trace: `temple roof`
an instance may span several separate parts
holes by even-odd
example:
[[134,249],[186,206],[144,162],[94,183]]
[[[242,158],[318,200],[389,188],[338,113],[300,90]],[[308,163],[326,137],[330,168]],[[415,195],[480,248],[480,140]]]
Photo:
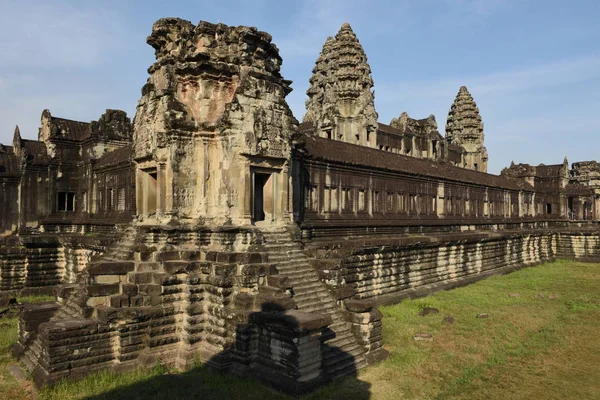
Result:
[[20,176],[19,161],[16,155],[14,154],[12,146],[7,146],[0,144],[0,176],[4,177],[13,176]]
[[410,175],[417,175],[485,186],[503,189],[522,190],[534,191],[533,187],[524,181],[467,169],[452,166],[448,164],[436,162],[430,160],[411,157],[348,143],[311,136],[303,136],[302,139],[307,158],[337,162],[350,165],[381,169],[404,173]]
[[[43,136],[55,139],[63,139],[80,142],[92,137],[100,137],[104,139],[122,140],[129,141],[132,139],[132,125],[130,120],[125,112],[120,110],[107,109],[101,116],[98,121],[84,122],[61,118],[52,116],[49,110],[44,110],[42,114],[42,126],[50,129],[49,136]],[[48,125],[44,125],[44,121],[47,121]],[[45,140],[42,136],[39,140]]]
[[563,177],[563,173],[568,171],[568,166],[564,164],[545,165],[541,164],[537,166],[533,166],[529,164],[513,164],[511,166],[502,170],[501,175],[519,178],[535,177],[543,179],[552,178],[558,178]]
[[535,176],[542,178],[556,178],[560,177],[563,170],[564,166],[563,164],[558,164],[554,165],[538,165],[535,169]]
[[591,187],[579,184],[568,184],[565,186],[565,190],[568,195],[579,196],[590,196],[594,195],[594,189]]
[[128,145],[104,154],[101,158],[100,157],[95,165],[96,168],[104,168],[118,165],[127,162],[131,162],[132,152],[132,146]]
[[53,136],[59,136],[71,140],[80,141],[90,136],[91,132],[89,123],[61,118],[55,117],[51,117],[52,128],[53,132]]
[[389,125],[404,134],[429,137],[432,136],[441,137],[441,135],[438,131],[437,123],[434,115],[430,115],[429,117],[421,119],[416,119],[409,117],[408,113],[404,112],[397,118],[393,118]]
[[46,144],[42,142],[33,140],[23,139],[22,138],[21,143],[22,150],[24,154],[29,165],[48,165],[50,162],[50,157],[48,156]]

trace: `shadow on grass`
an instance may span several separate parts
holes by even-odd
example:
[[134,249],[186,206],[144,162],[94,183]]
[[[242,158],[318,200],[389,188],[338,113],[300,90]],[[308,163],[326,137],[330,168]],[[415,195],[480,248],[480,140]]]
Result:
[[[296,378],[316,356],[311,353],[301,354],[303,350],[286,353],[285,346],[276,343],[282,335],[294,333],[309,328],[310,321],[298,319],[287,313],[276,304],[268,303],[263,305],[262,311],[249,314],[248,323],[238,323],[236,341],[233,347],[215,356],[208,362],[184,372],[174,372],[158,363],[148,373],[149,377],[102,393],[85,397],[86,400],[143,399],[242,399],[246,400],[259,399],[263,400],[287,398],[365,400],[370,398],[370,384],[357,379],[358,367],[354,356],[326,343],[321,343],[321,376],[317,379],[305,379],[314,377],[304,375],[304,382]],[[239,358],[240,354],[245,355],[242,368],[249,377],[240,378],[227,371],[231,368],[230,360],[236,359],[235,355]],[[250,343],[248,340],[248,330],[261,332]],[[330,341],[336,335],[327,328],[324,336]],[[226,359],[227,368],[217,370],[209,365],[214,364],[223,366]],[[332,378],[344,374],[342,378],[333,380]],[[108,374],[104,377],[109,380],[112,375]],[[298,369],[297,364],[305,365]]]

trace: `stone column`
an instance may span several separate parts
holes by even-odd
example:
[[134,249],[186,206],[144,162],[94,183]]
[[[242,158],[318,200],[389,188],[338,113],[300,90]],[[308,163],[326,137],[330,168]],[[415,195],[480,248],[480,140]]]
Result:
[[438,199],[437,204],[437,208],[436,212],[438,217],[443,217],[444,215],[445,193],[445,188],[444,183],[440,182],[438,185],[437,193]]
[[166,163],[159,163],[157,169],[157,213],[164,213],[170,211],[167,207],[167,196],[166,167]]

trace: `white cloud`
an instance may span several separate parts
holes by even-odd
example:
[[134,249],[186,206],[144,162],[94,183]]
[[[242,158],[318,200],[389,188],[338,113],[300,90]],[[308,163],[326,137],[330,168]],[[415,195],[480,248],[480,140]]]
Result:
[[457,92],[459,86],[466,85],[471,92],[479,96],[490,94],[503,94],[523,92],[538,88],[563,85],[583,81],[600,76],[600,55],[588,55],[579,57],[555,61],[547,64],[528,66],[508,71],[502,71],[476,76],[468,76],[456,77],[435,81],[417,81],[393,83],[389,81],[377,86],[377,99],[383,102],[387,102],[399,97],[422,98],[432,99],[437,98],[447,98],[448,94]]

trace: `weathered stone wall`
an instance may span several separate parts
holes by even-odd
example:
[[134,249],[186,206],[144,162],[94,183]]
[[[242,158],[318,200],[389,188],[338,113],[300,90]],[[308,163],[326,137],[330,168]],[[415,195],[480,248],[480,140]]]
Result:
[[143,89],[134,124],[134,157],[137,162],[137,189],[138,213],[143,216],[167,216],[184,221],[203,221],[218,224],[242,224],[251,222],[251,198],[254,170],[274,174],[273,194],[276,205],[272,220],[287,218],[287,168],[292,134],[297,123],[284,99],[291,90],[288,82],[280,74],[281,59],[270,35],[252,28],[202,22],[196,26],[188,21],[172,18],[157,21],[147,42],[155,48],[157,61],[149,70],[151,75]]
[[[45,305],[40,308],[52,310],[52,316],[36,326],[38,309],[34,307],[24,310],[21,333],[16,351],[33,373],[37,383],[49,383],[66,376],[79,376],[98,368],[130,369],[151,364],[159,358],[168,365],[187,367],[199,359],[219,368],[227,368],[230,361],[226,353],[234,346],[237,328],[249,313],[264,311],[281,311],[293,308],[294,304],[286,290],[271,285],[267,277],[275,272],[260,249],[261,237],[259,231],[238,229],[215,231],[200,229],[163,228],[158,226],[127,230],[101,260],[91,262],[79,277],[78,284],[64,286],[58,291],[59,307]],[[290,345],[294,345],[295,330],[288,331]],[[268,331],[278,330],[273,325]]]
[[12,234],[17,230],[19,216],[18,203],[18,197],[19,189],[18,180],[14,179],[2,178],[0,175],[0,205],[2,212],[0,219],[0,237]]
[[515,269],[561,258],[584,260],[600,260],[600,235],[596,232],[583,233],[539,231],[526,233],[495,233],[454,234],[452,239],[448,236],[439,235],[386,238],[381,245],[377,245],[378,239],[372,237],[371,244],[351,241],[341,246],[330,245],[321,247],[316,243],[312,244],[317,260],[315,264],[321,273],[322,279],[338,292],[344,291],[357,299],[372,299],[378,303],[391,303],[409,297],[428,294],[434,291],[464,284],[495,274],[509,272]]
[[9,291],[33,292],[40,291],[50,293],[55,286],[62,284],[75,282],[80,272],[86,267],[92,256],[103,252],[110,239],[106,238],[95,238],[88,240],[84,237],[67,237],[37,236],[31,237],[23,236],[4,239],[0,243],[0,291]]
[[524,182],[440,164],[429,160],[418,159],[315,137],[303,137],[294,157],[294,217],[304,227],[346,225],[372,226],[377,225],[402,225],[409,221],[418,221],[419,225],[445,224],[453,220],[463,225],[487,221],[495,223],[555,219],[557,214],[536,213],[534,188]]

